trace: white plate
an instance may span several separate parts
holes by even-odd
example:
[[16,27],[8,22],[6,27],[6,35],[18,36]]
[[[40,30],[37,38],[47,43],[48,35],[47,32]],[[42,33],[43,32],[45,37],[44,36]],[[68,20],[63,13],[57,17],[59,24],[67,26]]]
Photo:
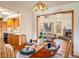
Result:
[[29,52],[34,51],[32,50],[34,49],[29,47],[28,51],[27,48],[22,49],[22,51]]
[[57,47],[52,47],[48,48],[48,46],[44,47],[49,50],[55,50],[56,48]]

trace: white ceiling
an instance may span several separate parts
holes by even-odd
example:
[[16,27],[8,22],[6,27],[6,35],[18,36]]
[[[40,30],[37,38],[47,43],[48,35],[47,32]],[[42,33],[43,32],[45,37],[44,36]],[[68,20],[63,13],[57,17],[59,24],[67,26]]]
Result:
[[0,17],[2,17],[5,22],[7,19],[8,18],[16,17],[19,13],[18,13],[15,11],[5,8],[0,6]]
[[[30,10],[32,10],[33,5],[37,3],[39,1],[0,1],[0,4],[6,4],[6,3],[11,5],[12,4],[19,4],[17,5],[22,6]],[[79,1],[41,1],[44,3],[48,6],[48,8],[57,6],[67,4],[78,2]]]
[[[48,8],[57,6],[67,4],[74,3],[78,1],[41,1],[44,3],[48,6]],[[33,5],[37,3],[39,1],[20,1],[16,2],[16,3],[21,5],[29,9],[32,9]]]

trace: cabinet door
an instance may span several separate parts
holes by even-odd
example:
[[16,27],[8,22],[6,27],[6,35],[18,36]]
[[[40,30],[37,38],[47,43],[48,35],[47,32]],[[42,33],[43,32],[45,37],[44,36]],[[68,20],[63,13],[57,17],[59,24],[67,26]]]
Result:
[[12,44],[12,34],[10,33],[8,33],[8,43],[11,44]]
[[16,48],[18,45],[19,47],[19,35],[12,35],[12,45]]

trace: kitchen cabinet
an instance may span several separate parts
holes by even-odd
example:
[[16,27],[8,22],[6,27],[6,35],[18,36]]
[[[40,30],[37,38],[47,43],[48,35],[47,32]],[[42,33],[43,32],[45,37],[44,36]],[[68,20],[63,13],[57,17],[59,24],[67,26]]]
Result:
[[8,43],[12,45],[13,46],[15,47],[13,48],[17,48],[19,45],[19,35],[17,35],[12,33],[8,33]]

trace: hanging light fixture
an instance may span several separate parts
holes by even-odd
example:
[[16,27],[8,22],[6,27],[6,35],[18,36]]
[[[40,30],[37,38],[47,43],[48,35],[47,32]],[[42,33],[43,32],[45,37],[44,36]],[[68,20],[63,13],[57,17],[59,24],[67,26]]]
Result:
[[46,11],[48,8],[48,6],[40,1],[34,5],[32,9],[35,11],[39,11],[37,12],[42,11]]

